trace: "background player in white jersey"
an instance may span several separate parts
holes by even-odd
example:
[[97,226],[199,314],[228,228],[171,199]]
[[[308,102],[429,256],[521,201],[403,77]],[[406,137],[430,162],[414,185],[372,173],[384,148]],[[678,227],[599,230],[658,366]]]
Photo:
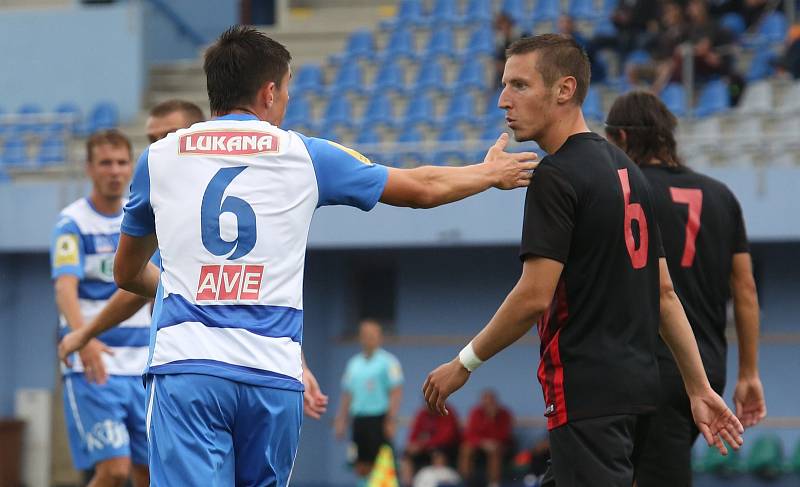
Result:
[[[136,487],[148,485],[146,440],[144,427],[145,397],[141,384],[141,372],[146,364],[149,316],[146,309],[141,309],[114,329],[89,342],[69,366],[62,367],[65,413],[72,456],[76,468],[86,470],[94,467],[95,473],[89,485],[93,487],[121,486],[131,474]],[[55,281],[55,297],[61,316],[61,335],[70,330],[79,330],[97,314],[116,290],[112,271],[122,218],[123,195],[131,178],[133,167],[130,141],[118,131],[106,131],[93,134],[88,140],[86,171],[92,182],[90,197],[77,200],[62,211],[54,232],[52,250],[52,274]]]
[[[331,142],[279,129],[289,100],[290,54],[283,46],[250,27],[231,27],[206,52],[204,65],[212,114],[217,118],[177,132],[152,145],[141,158],[135,172],[114,271],[116,281],[126,290],[156,299],[148,375],[148,423],[150,468],[153,486],[191,485],[214,486],[242,485],[283,486],[288,483],[298,443],[302,409],[302,285],[307,235],[315,208],[327,205],[351,205],[369,211],[379,200],[397,206],[432,207],[456,201],[495,186],[504,190],[527,185],[535,165],[533,153],[509,154],[502,151],[508,138],[504,135],[488,153],[484,163],[468,167],[423,167],[409,170],[391,169],[372,163],[361,154]],[[146,264],[156,247],[161,251],[162,275]]]

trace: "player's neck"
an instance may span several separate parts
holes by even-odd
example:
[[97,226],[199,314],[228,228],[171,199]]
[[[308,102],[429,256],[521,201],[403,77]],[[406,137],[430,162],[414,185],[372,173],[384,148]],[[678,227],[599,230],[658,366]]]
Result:
[[95,191],[93,191],[89,197],[90,203],[95,210],[103,215],[112,216],[118,215],[122,209],[122,199],[117,197],[111,198],[107,198],[102,196]]
[[546,134],[539,140],[537,140],[538,145],[549,154],[553,154],[560,149],[569,137],[576,134],[590,132],[584,118],[581,110],[569,110],[562,116],[556,117]]

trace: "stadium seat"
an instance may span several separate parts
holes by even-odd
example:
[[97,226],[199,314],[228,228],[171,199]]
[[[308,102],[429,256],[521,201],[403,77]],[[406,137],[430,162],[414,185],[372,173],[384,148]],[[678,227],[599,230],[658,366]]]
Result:
[[676,83],[670,83],[664,88],[660,94],[660,98],[671,112],[677,117],[683,117],[686,113],[686,93],[682,84]]
[[444,165],[455,162],[459,163],[463,163],[468,157],[461,149],[465,139],[463,132],[457,126],[451,126],[441,132],[438,138],[438,142],[451,146],[436,152],[432,157],[432,163],[436,165]]
[[466,47],[463,53],[465,57],[470,57],[488,55],[493,55],[496,49],[494,35],[490,29],[480,28],[476,28],[470,36]]
[[374,92],[378,91],[387,92],[385,91],[405,92],[405,72],[402,65],[392,60],[387,60],[378,69],[372,91]]
[[487,76],[487,70],[485,65],[478,59],[474,58],[466,59],[459,72],[453,87],[457,89],[478,89],[483,90],[488,87]]
[[391,32],[385,50],[378,56],[380,60],[393,59],[391,60],[404,59],[416,59],[417,57],[415,46],[415,40],[413,31],[404,26],[400,26]]
[[746,26],[744,18],[739,14],[734,12],[730,12],[723,15],[720,19],[720,25],[732,33],[738,38],[746,31]]
[[382,140],[379,133],[373,126],[365,124],[358,133],[356,140],[356,143],[360,145],[371,144],[380,144]]
[[602,106],[602,102],[600,94],[594,87],[590,87],[583,103],[583,112],[587,119],[597,121],[602,121],[606,117]]
[[[413,149],[404,148],[398,152],[395,157],[399,163],[410,164],[418,164],[423,158],[422,152],[417,147]],[[421,143],[423,139],[417,128],[413,126],[407,126],[399,135],[397,139],[397,144],[417,144]]]
[[81,125],[82,117],[80,108],[75,103],[65,102],[56,107],[55,113],[58,117],[47,125],[45,132],[49,134],[63,134],[68,132],[81,136],[83,131]]
[[742,114],[765,114],[771,112],[773,108],[774,95],[773,91],[772,84],[769,80],[762,80],[748,84],[736,110]]
[[603,17],[600,21],[596,22],[594,27],[593,36],[598,37],[596,36],[611,37],[616,36],[617,30],[610,18]]
[[460,23],[461,17],[458,12],[458,4],[456,0],[436,0],[434,3],[430,13],[430,17],[431,23],[439,25],[445,23],[455,24],[456,23]]
[[529,13],[526,7],[526,2],[523,0],[503,0],[500,9],[500,11],[510,17],[518,24],[527,21],[529,18]]
[[560,15],[560,0],[537,0],[533,10],[533,15],[532,15],[534,22],[539,23],[556,21]]
[[771,479],[777,478],[783,471],[783,458],[784,454],[781,440],[776,434],[764,434],[756,439],[750,447],[749,453],[746,464],[747,471],[760,477]]
[[441,132],[438,137],[438,142],[463,142],[465,139],[463,132],[459,128],[455,126],[451,126]]
[[751,82],[767,78],[773,75],[775,71],[774,62],[776,55],[769,50],[758,50],[750,63],[746,77],[747,81]]
[[419,93],[431,90],[446,90],[445,71],[438,59],[435,57],[421,61],[416,80],[413,86],[413,91]]
[[325,110],[323,126],[327,129],[331,129],[337,125],[352,126],[353,122],[352,111],[352,107],[349,99],[342,94],[331,96],[328,105]]
[[617,7],[619,3],[619,0],[601,0],[601,18],[610,18]]
[[346,62],[340,66],[335,78],[334,82],[327,92],[332,93],[359,92],[364,91],[363,78],[362,70],[359,64],[354,62]]
[[362,121],[362,125],[369,126],[382,125],[393,126],[396,120],[393,113],[393,105],[392,100],[388,93],[377,90],[367,104],[365,115]]
[[119,123],[119,114],[116,105],[110,102],[99,102],[91,111],[89,118],[89,128],[91,132],[110,129],[117,127]]
[[492,0],[468,0],[467,4],[464,11],[463,20],[466,23],[482,23],[491,22],[493,18]]
[[446,57],[450,58],[455,57],[456,52],[455,47],[455,43],[452,30],[448,27],[444,26],[440,26],[433,30],[426,49],[426,57],[428,58],[436,56]]
[[16,124],[15,129],[11,132],[16,132],[16,135],[32,134],[41,133],[44,129],[44,125],[41,118],[42,110],[38,105],[32,104],[23,104],[17,111],[17,115],[20,116]]
[[704,455],[699,459],[694,466],[697,471],[729,476],[739,472],[740,470],[740,461],[739,452],[734,450],[728,445],[729,455],[723,456],[716,448],[712,447],[707,448]]
[[423,8],[421,0],[402,0],[399,4],[396,17],[380,24],[384,27],[399,27],[403,28],[408,27],[416,27],[414,26],[425,24],[425,20],[423,16]]
[[470,92],[457,92],[451,99],[446,112],[441,120],[444,126],[457,124],[461,122],[467,122],[476,118],[475,108],[476,104],[474,97]]
[[435,110],[435,106],[429,94],[423,94],[412,99],[409,99],[403,119],[403,125],[408,126],[416,125],[422,123],[432,125],[436,123]]
[[27,149],[27,144],[22,138],[8,138],[3,145],[2,158],[2,164],[9,166],[25,164],[28,160]]
[[418,129],[414,126],[406,126],[400,133],[397,138],[397,143],[420,143],[423,139]]
[[569,6],[567,11],[569,16],[570,16],[577,20],[592,20],[598,18],[598,13],[594,5],[594,0],[570,0]]
[[57,137],[52,137],[44,140],[41,144],[35,160],[40,164],[45,165],[59,164],[67,161],[67,152],[66,145],[63,138]]
[[771,12],[764,17],[757,26],[755,34],[750,36],[746,36],[743,40],[744,46],[754,49],[764,49],[772,45],[781,44],[785,39],[788,27],[786,18],[782,12]]
[[301,127],[311,128],[314,124],[311,106],[307,98],[301,96],[299,97],[292,97],[291,101],[287,106],[286,114],[283,125],[290,128]]
[[371,31],[362,29],[363,30],[357,30],[350,35],[345,52],[353,59],[370,58],[374,53],[375,49],[374,38]]
[[699,117],[705,117],[727,111],[730,106],[730,99],[728,91],[728,87],[726,83],[720,80],[709,81],[703,89],[700,94],[697,106],[695,109],[695,115]]
[[302,91],[317,91],[321,89],[324,82],[322,67],[316,64],[303,64],[294,75],[294,89]]

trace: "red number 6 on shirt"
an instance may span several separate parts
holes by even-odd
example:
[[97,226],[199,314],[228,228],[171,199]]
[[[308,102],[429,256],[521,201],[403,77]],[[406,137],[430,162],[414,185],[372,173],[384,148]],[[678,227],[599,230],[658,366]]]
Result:
[[[637,203],[630,203],[630,197],[631,191],[627,169],[619,169],[618,174],[622,188],[625,212],[624,223],[625,243],[634,269],[640,269],[646,266],[647,262],[648,248],[648,230],[646,218],[641,204]],[[639,246],[637,249],[633,234],[632,225],[633,220],[638,223],[639,231]]]

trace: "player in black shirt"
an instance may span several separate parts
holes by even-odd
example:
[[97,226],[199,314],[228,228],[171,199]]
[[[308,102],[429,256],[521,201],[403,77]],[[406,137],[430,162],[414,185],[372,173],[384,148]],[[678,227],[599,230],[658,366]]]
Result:
[[[733,193],[722,183],[685,167],[677,156],[674,132],[678,121],[657,97],[647,92],[632,92],[617,98],[608,116],[606,132],[610,140],[625,150],[641,169],[651,186],[651,193],[671,276],[697,339],[702,360],[712,388],[721,395],[725,387],[727,343],[725,335],[727,303],[733,291],[735,316],[739,347],[739,378],[734,395],[736,412],[745,428],[754,425],[767,414],[757,363],[759,323],[758,304],[747,239],[741,208]],[[690,455],[692,446],[698,434],[691,415],[690,403],[674,361],[665,344],[659,339],[657,349],[662,391],[658,414],[654,417],[637,476],[638,487],[681,487],[691,485]]]
[[472,370],[525,334],[538,321],[542,357],[537,375],[544,391],[552,458],[550,478],[559,487],[632,487],[639,450],[647,434],[650,416],[656,411],[659,386],[655,345],[660,332],[674,353],[690,395],[694,417],[706,440],[727,454],[721,438],[737,449],[741,443],[742,426],[708,382],[689,323],[670,282],[648,185],[638,167],[621,150],[588,130],[580,108],[589,86],[589,61],[572,38],[550,34],[518,40],[509,48],[499,103],[517,140],[534,140],[549,154],[538,167],[526,197],[521,254],[523,269],[521,278],[487,326],[452,361],[437,368],[428,377],[422,389],[429,407],[445,415],[444,400],[467,381]]

